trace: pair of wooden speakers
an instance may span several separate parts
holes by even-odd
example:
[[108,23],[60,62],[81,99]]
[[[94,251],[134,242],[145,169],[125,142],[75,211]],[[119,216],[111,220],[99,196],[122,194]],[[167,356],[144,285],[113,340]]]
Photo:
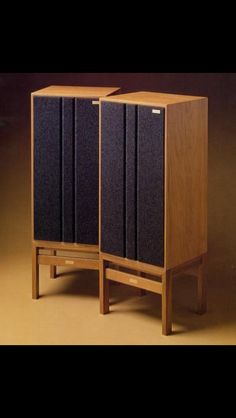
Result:
[[159,294],[162,298],[162,332],[166,335],[172,332],[172,278],[180,272],[190,272],[197,277],[198,301],[198,313],[206,311],[206,278],[205,271],[207,247],[207,173],[208,127],[208,98],[149,92],[140,92],[125,94],[116,94],[119,88],[51,86],[32,93],[31,111],[32,131],[32,291],[34,300],[39,297],[39,264],[50,265],[50,278],[56,278],[56,266],[74,266],[79,268],[99,270],[100,312],[104,314],[109,312],[109,281],[115,281]]

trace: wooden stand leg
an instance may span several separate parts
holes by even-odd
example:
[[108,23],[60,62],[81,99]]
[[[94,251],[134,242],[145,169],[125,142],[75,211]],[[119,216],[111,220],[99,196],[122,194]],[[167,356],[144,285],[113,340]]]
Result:
[[[114,286],[118,286],[122,285],[118,282],[112,281],[111,280],[110,285]],[[118,271],[120,271],[120,266],[116,265],[114,265],[111,267]]]
[[109,280],[105,279],[105,270],[107,263],[107,262],[102,259],[100,259],[99,264],[99,288],[100,308],[100,312],[101,314],[105,314],[109,312]]
[[[139,290],[139,294],[141,297],[146,295],[146,290],[144,289],[137,289]],[[141,273],[139,270],[137,273],[138,274],[136,275],[141,277]],[[144,278],[145,277],[145,273],[143,273]]]
[[[54,265],[50,265],[50,278],[55,279],[57,277],[56,270],[56,266]],[[50,255],[51,255],[55,256],[56,254],[56,250],[50,250]]]
[[39,273],[38,254],[38,248],[34,246],[32,248],[32,298],[34,299],[38,299],[39,295]]
[[202,263],[203,264],[199,265],[198,276],[197,292],[198,302],[198,306],[197,311],[200,315],[205,313],[207,309],[206,286],[206,255],[202,255]]
[[172,275],[171,271],[167,271],[165,275],[162,276],[162,334],[164,335],[168,335],[171,333],[172,329]]

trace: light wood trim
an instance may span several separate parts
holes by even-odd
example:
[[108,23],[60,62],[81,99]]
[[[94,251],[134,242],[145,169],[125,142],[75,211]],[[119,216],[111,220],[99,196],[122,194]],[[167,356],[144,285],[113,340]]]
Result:
[[64,251],[68,250],[69,251],[88,252],[93,253],[97,253],[99,252],[98,247],[98,245],[89,245],[85,244],[69,243],[58,242],[48,241],[35,241],[37,240],[33,241],[33,245],[43,249],[43,248],[47,249],[46,248]]
[[100,102],[99,109],[99,209],[98,213],[99,219],[99,232],[98,236],[99,242],[99,253],[101,250],[101,171],[102,173],[101,166],[102,162],[101,153],[101,104]]
[[32,241],[34,238],[34,110],[33,97],[31,94],[31,233]]
[[99,260],[83,259],[72,257],[57,256],[45,255],[39,255],[38,258],[38,264],[51,265],[65,266],[69,267],[74,266],[81,268],[94,270],[98,270],[99,268]]
[[163,149],[164,149],[164,267],[166,271],[167,261],[167,232],[166,234],[167,228],[167,178],[167,168],[168,162],[167,158],[168,152],[167,144],[168,146],[167,135],[168,130],[167,121],[167,109],[165,109],[164,114],[164,127],[165,131],[164,132],[164,141],[165,141]]
[[206,274],[206,266],[207,256],[205,253],[202,258],[202,262],[199,266],[199,272],[197,286],[198,301],[198,305],[197,312],[200,314],[204,314],[207,310],[207,296],[206,281],[207,283]]
[[[34,233],[34,208],[33,204],[34,198],[34,146],[34,139],[33,135],[34,129],[34,119],[33,117],[34,113],[33,102],[33,98],[31,95],[31,236],[33,241]],[[32,246],[32,298],[34,299],[38,299],[39,295],[39,275],[38,254],[38,250],[37,246],[33,245]]]
[[63,86],[54,85],[41,89],[32,93],[33,96],[51,96],[68,97],[93,98],[95,99],[100,97],[104,97],[114,93],[121,89],[118,87],[98,87],[76,86]]
[[172,276],[171,271],[167,271],[165,275],[163,276],[162,281],[162,334],[165,335],[169,335],[172,331]]
[[[56,265],[50,265],[50,278],[55,279],[57,275],[56,272]],[[50,250],[50,255],[55,256],[56,256],[56,250]]]
[[161,294],[162,292],[162,284],[159,282],[154,281],[132,274],[127,273],[109,268],[105,268],[105,278],[111,280],[131,286],[140,288],[141,289],[148,290],[155,293]]
[[107,265],[107,262],[101,259],[100,258],[99,267],[99,292],[100,308],[100,312],[101,314],[105,314],[109,312],[109,286],[110,286],[109,282],[110,281],[105,278],[105,269]]
[[170,269],[182,264],[186,261],[207,252],[207,143],[208,139],[207,114],[207,98],[204,99],[168,106],[166,113],[167,121],[167,152],[165,173],[167,182],[166,189],[166,270]]
[[101,98],[101,101],[106,101],[120,103],[134,104],[150,106],[159,107],[165,107],[169,105],[182,103],[185,102],[198,101],[205,98],[198,96],[192,96],[172,94],[165,93],[151,92],[146,92],[140,91],[142,92],[137,92],[124,94],[114,95],[116,96],[106,98],[106,97]]
[[[141,288],[140,287],[139,294],[141,297],[142,297],[146,295],[146,290]],[[137,274],[137,276],[142,277],[142,272],[139,271],[135,274]],[[143,273],[143,274],[145,278],[145,273]]]
[[125,267],[130,268],[130,269],[139,271],[152,274],[160,277],[165,273],[165,269],[160,267],[151,265],[137,261],[129,259],[111,255],[106,253],[100,253],[100,255],[103,259],[119,265]]
[[[59,257],[77,257],[85,259],[98,260],[99,260],[99,255],[100,254],[96,253],[83,252],[65,251],[60,250],[56,252]],[[40,249],[40,255],[51,255],[49,252],[49,254],[43,251],[48,251],[48,249]],[[60,254],[58,253],[61,252]]]
[[33,246],[32,249],[32,298],[34,299],[38,299],[39,295],[39,274],[38,255],[38,248]]

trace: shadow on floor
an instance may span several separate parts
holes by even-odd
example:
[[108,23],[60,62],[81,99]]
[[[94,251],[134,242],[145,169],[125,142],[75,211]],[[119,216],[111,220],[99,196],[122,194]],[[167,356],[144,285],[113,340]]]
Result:
[[[211,280],[209,276],[208,291],[208,307],[207,312],[203,315],[197,314],[197,283],[195,277],[183,275],[178,277],[173,284],[173,334],[180,334],[191,331],[191,332],[210,329],[214,328],[218,328],[235,325],[236,330],[236,294],[232,290],[232,280],[226,280],[222,289],[222,279],[217,280],[217,277]],[[114,313],[123,314],[126,312],[131,312],[136,315],[140,316],[145,315],[152,319],[161,321],[161,296],[148,292],[146,296],[141,297],[133,302],[128,309],[124,308],[120,304],[119,308],[115,309]],[[117,304],[122,302],[122,298],[117,295],[115,301]]]
[[[208,274],[208,309],[206,314],[202,315],[197,314],[196,310],[197,304],[197,282],[195,277],[186,275],[180,276],[173,281],[173,322],[174,334],[184,333],[191,331],[203,330],[235,324],[236,330],[236,291],[231,291],[236,289],[233,283],[236,283],[234,276],[218,268],[218,270],[211,268]],[[140,296],[139,289],[133,287],[111,283],[110,288],[110,310],[112,314],[122,314],[130,312],[138,316],[145,315],[156,321],[161,321],[161,296],[149,292],[144,296]],[[75,297],[90,297],[99,298],[98,271],[80,270],[76,270],[64,271],[59,270],[58,278],[55,281],[56,287],[52,286],[54,279],[50,279],[50,287],[44,291],[41,297],[50,297],[62,294]],[[224,285],[222,288],[222,277],[224,277]]]
[[[74,296],[86,297],[86,296],[99,298],[99,279],[97,271],[85,270],[81,270],[77,269],[77,270],[58,271],[57,277],[54,279],[49,279],[49,273],[45,274],[43,279],[44,281],[42,286],[41,284],[42,291],[40,291],[40,298],[50,297],[63,294]],[[133,297],[140,295],[140,290],[129,286],[125,286],[115,282],[110,282],[110,306],[128,300]]]
[[59,295],[78,296],[82,297],[85,296],[94,297],[98,298],[99,291],[98,284],[98,272],[94,271],[86,270],[80,270],[76,270],[64,271],[59,271],[55,279],[50,279],[48,275],[44,281],[42,292],[40,292],[40,298],[46,298]]

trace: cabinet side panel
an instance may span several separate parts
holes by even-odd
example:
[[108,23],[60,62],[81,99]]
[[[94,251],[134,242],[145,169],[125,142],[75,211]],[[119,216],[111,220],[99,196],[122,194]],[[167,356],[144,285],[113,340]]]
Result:
[[101,251],[123,257],[125,256],[125,106],[122,104],[102,102],[101,107]]
[[74,242],[74,100],[69,98],[63,98],[62,101],[62,242]]
[[75,240],[77,243],[90,244],[98,244],[98,153],[99,131],[99,106],[92,103],[92,99],[75,99]]
[[133,105],[126,105],[126,257],[130,259],[137,259],[137,220],[136,216],[137,196],[137,163],[136,159],[137,153],[137,106]]
[[40,97],[34,97],[34,237],[36,240],[61,241],[61,102],[60,98]]
[[138,106],[138,168],[137,191],[137,259],[140,261],[160,266],[164,266],[164,109],[154,109],[149,106]]
[[208,101],[204,98],[198,101],[195,101],[168,106],[167,111],[167,158],[166,173],[167,179],[166,202],[166,260],[167,268],[173,267],[199,256],[207,251],[207,168],[208,132],[207,111]]

